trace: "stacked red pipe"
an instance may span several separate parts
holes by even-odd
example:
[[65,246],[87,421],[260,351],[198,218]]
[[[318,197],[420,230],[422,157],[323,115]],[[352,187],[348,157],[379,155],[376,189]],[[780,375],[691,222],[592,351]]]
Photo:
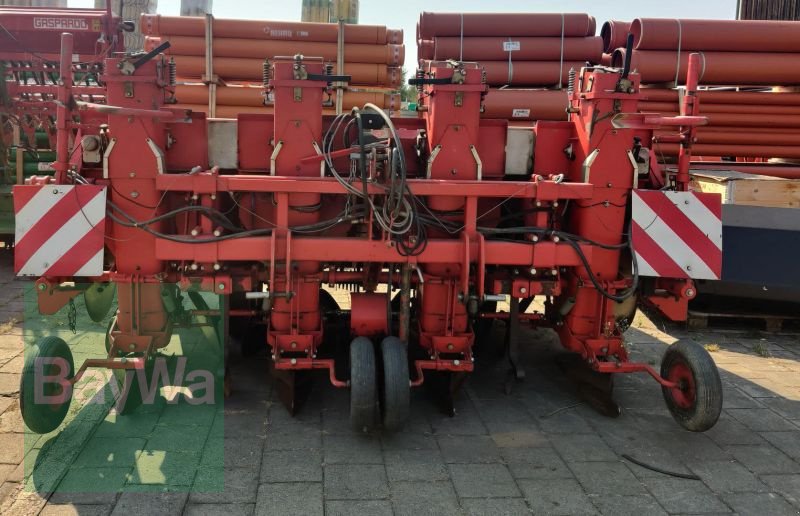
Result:
[[[800,27],[800,22],[720,20],[664,19],[641,18],[628,22],[613,21],[605,23],[601,30],[606,53],[613,53],[613,66],[622,66],[627,51],[623,46],[630,32],[633,36],[632,70],[638,72],[645,87],[642,91],[643,100],[639,106],[640,112],[652,112],[672,116],[680,114],[680,92],[673,87],[685,84],[690,53],[701,53],[700,84],[711,89],[699,91],[699,114],[708,117],[708,126],[699,127],[692,151],[695,156],[721,156],[743,158],[800,158],[800,93],[774,92],[773,88],[800,85]],[[678,152],[678,144],[657,143],[653,146],[660,155],[675,156]]]
[[588,62],[595,64],[601,61],[603,47],[601,37],[595,36],[596,22],[592,16],[582,13],[444,13],[422,12],[417,27],[417,39],[419,67],[427,71],[433,63],[449,60],[479,62],[485,71],[486,81],[491,89],[485,100],[484,117],[514,120],[564,120],[567,103],[566,87],[570,69],[578,70]]
[[[311,57],[320,57],[333,65],[333,72],[337,73],[338,24],[254,20],[213,19],[212,31],[213,73],[225,86],[217,86],[216,100],[217,116],[228,116],[240,112],[269,112],[269,108],[264,106],[260,90],[264,60],[279,56],[300,54]],[[351,85],[355,91],[345,93],[343,100],[343,109],[349,109],[366,101],[391,109],[400,109],[399,96],[393,91],[400,87],[402,80],[402,67],[405,57],[402,31],[379,26],[345,24],[344,29],[344,74],[352,76]],[[204,17],[172,17],[145,13],[141,19],[142,32],[146,35],[145,49],[149,50],[168,40],[171,46],[167,52],[176,62],[179,84],[176,97],[181,106],[199,110],[208,110],[208,87],[200,82],[211,80],[206,71],[206,22]]]

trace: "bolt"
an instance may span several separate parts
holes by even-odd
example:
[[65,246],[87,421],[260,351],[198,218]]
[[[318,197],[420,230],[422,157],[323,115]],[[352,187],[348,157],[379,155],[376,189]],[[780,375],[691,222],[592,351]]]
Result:
[[558,270],[557,269],[553,269],[550,271],[551,275],[556,276],[558,274]]
[[539,237],[536,235],[532,235],[531,240],[533,242],[537,242],[539,241]]
[[222,232],[218,229],[216,229],[213,231],[213,235],[216,237],[217,237],[221,236]]
[[211,200],[215,200],[216,199],[216,195],[215,194],[211,194],[210,197]]
[[198,236],[199,232],[196,228],[191,230],[191,236]]
[[221,269],[221,265],[219,263],[215,263],[213,266],[213,268],[215,271],[219,271]]
[[560,237],[558,236],[554,236],[553,238],[553,242],[558,243],[560,241]]
[[684,204],[688,205],[689,204],[689,200],[688,199],[684,201]]
[[519,290],[519,291],[521,294],[525,294],[527,293],[527,289],[525,287],[521,287]]
[[193,263],[190,265],[190,269],[193,270],[197,270],[198,268],[198,267],[197,263]]
[[450,344],[447,344],[447,349],[449,350],[453,350],[454,348],[453,344],[452,343],[448,343]]
[[687,265],[686,268],[687,271],[691,271],[692,270],[690,265]]
[[38,285],[38,289],[41,291],[47,290],[45,289],[47,288],[46,285],[44,283],[42,283]]
[[129,346],[129,348],[131,351],[135,350],[135,344],[133,343],[132,342]]
[[685,292],[685,295],[687,298],[691,298],[695,296],[695,292],[692,288],[688,288]]
[[542,204],[540,200],[539,202],[538,199],[535,204],[537,208],[538,207],[541,207]]
[[53,192],[53,194],[58,194],[59,192],[59,190],[58,189],[54,189]]
[[458,360],[454,360],[453,362],[454,366],[458,366],[460,365],[460,361]]
[[129,177],[134,178],[136,175],[136,173],[132,171],[132,172],[129,173]]
[[138,198],[139,194],[137,191],[132,191],[130,195],[131,195],[132,198]]
[[290,362],[292,365],[296,365],[297,363],[297,359],[293,358],[290,361]]
[[295,349],[297,346],[297,342],[291,342],[290,345],[291,348]]
[[558,207],[559,204],[558,201],[553,201],[552,206],[554,207]]
[[224,291],[226,287],[225,283],[222,283],[218,284],[218,289]]
[[537,272],[537,270],[535,268],[531,268],[529,272],[530,272],[531,275],[535,275]]

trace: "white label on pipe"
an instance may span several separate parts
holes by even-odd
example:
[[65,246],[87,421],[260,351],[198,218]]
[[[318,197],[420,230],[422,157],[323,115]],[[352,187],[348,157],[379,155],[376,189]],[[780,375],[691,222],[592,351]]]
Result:
[[37,166],[37,170],[40,172],[51,172],[55,170],[51,167],[51,163],[45,162],[38,162]]
[[512,118],[526,118],[530,116],[530,109],[524,109],[516,108],[518,109],[513,109],[512,114]]
[[515,51],[519,51],[521,47],[520,41],[505,41],[507,42],[503,42],[503,50],[507,52]]

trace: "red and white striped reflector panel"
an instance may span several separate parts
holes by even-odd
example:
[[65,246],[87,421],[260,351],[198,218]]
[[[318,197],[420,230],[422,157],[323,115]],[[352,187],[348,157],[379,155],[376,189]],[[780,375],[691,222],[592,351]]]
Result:
[[717,280],[722,276],[722,239],[721,198],[718,194],[645,190],[633,190],[632,201],[632,240],[640,275],[645,276]]
[[100,276],[103,272],[104,238],[105,232],[106,190],[104,186],[88,185],[18,185],[13,188],[15,219],[15,272],[21,276]]

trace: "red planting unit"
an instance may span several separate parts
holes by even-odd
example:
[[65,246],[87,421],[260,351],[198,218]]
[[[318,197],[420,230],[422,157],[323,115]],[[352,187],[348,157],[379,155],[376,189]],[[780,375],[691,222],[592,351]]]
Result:
[[[646,305],[674,320],[685,320],[688,300],[694,296],[693,279],[719,276],[720,198],[687,191],[692,134],[706,120],[695,115],[695,85],[687,86],[683,116],[668,118],[637,113],[639,77],[625,69],[585,67],[571,77],[569,120],[521,128],[479,117],[488,88],[477,64],[437,63],[411,81],[419,90],[419,117],[394,119],[372,104],[339,116],[322,116],[322,105],[333,83],[347,78],[330,75],[321,59],[293,56],[264,62],[265,101],[274,105],[274,115],[241,115],[236,119],[206,119],[204,115],[171,108],[171,68],[164,55],[128,56],[111,52],[99,57],[104,104],[74,101],[78,85],[68,80],[54,84],[57,100],[40,99],[57,107],[58,156],[55,179],[39,178],[17,188],[17,270],[36,277],[40,311],[52,314],[82,293],[91,314],[102,318],[111,303],[95,291],[115,283],[120,307],[109,330],[108,357],[89,360],[67,376],[73,384],[87,367],[108,367],[147,375],[150,360],[187,316],[179,307],[182,291],[198,302],[189,316],[205,316],[242,330],[246,347],[267,348],[284,403],[294,412],[302,400],[306,376],[314,369],[326,370],[333,385],[351,390],[351,419],[355,429],[399,428],[409,413],[410,389],[435,379],[444,409],[454,412],[453,393],[472,369],[491,320],[506,319],[509,335],[506,352],[513,368],[508,385],[525,377],[518,348],[530,344],[518,330],[522,324],[554,328],[564,347],[580,359],[589,388],[612,414],[619,410],[609,398],[612,374],[645,372],[659,382],[675,419],[689,430],[705,431],[716,422],[721,406],[721,385],[713,362],[703,349],[684,342],[668,348],[661,371],[629,359],[623,335],[637,306]],[[677,175],[665,175],[648,146],[654,129],[671,129],[682,150]],[[36,431],[53,429],[69,397],[45,406],[23,394],[25,421]],[[196,294],[199,290],[223,295],[222,311],[208,310]],[[69,68],[74,36],[62,35],[61,69]],[[337,287],[349,289],[350,306],[339,306],[328,290]],[[545,304],[544,312],[526,310],[536,296]],[[64,352],[50,340],[37,353]],[[500,301],[509,301],[508,311],[496,310]],[[30,85],[15,83],[17,93]]]

